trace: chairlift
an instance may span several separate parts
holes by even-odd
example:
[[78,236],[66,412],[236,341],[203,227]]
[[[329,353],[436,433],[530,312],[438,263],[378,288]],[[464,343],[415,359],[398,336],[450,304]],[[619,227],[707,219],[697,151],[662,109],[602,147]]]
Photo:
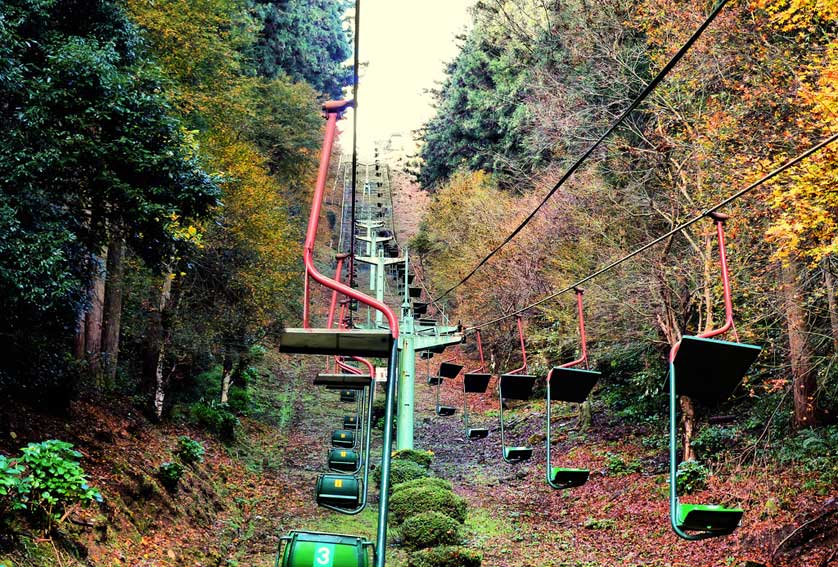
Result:
[[470,427],[469,417],[468,396],[469,393],[485,393],[492,375],[481,371],[485,370],[485,363],[483,353],[480,331],[476,331],[478,349],[480,360],[480,366],[473,371],[464,374],[463,383],[463,417],[465,432],[467,439],[472,440],[484,439],[488,436],[489,432],[488,428],[476,428]]
[[520,368],[513,370],[499,376],[498,385],[498,391],[500,404],[499,418],[500,422],[501,442],[504,460],[509,463],[517,463],[527,460],[532,456],[533,448],[528,446],[507,446],[504,419],[504,400],[527,400],[531,399],[535,376],[521,373],[527,371],[527,358],[521,317],[517,316],[517,326],[522,350],[523,364]]
[[442,416],[446,417],[454,415],[457,412],[455,406],[440,405],[440,395],[442,379],[455,379],[463,367],[460,365],[447,361],[441,363],[438,371],[438,375],[441,379],[436,385],[436,397],[435,412],[438,416]]
[[375,544],[364,538],[357,536],[304,531],[292,531],[287,535],[280,538],[275,567],[309,567],[313,566],[352,567],[368,567],[372,565],[371,552],[375,557]]
[[[670,459],[670,519],[672,528],[679,537],[689,540],[698,540],[731,534],[738,527],[744,513],[742,509],[717,505],[680,503],[677,493],[677,395],[685,395],[705,403],[715,403],[728,397],[738,385],[760,353],[762,347],[739,342],[733,322],[733,310],[724,236],[724,223],[729,217],[724,213],[712,212],[707,215],[715,222],[717,232],[725,312],[725,324],[718,329],[693,336],[685,336],[671,348],[669,360],[670,421],[669,425]],[[712,338],[723,334],[732,329],[737,343]]]
[[[552,428],[551,411],[552,401],[561,401],[579,403],[584,402],[601,375],[600,372],[590,370],[588,366],[587,343],[584,320],[583,301],[583,289],[575,288],[576,295],[581,351],[581,358],[553,368],[548,374],[547,379],[546,408],[546,460],[547,482],[554,489],[565,489],[584,485],[588,480],[590,471],[586,469],[567,468],[552,465],[551,456],[551,432]],[[574,368],[582,364],[585,368]]]

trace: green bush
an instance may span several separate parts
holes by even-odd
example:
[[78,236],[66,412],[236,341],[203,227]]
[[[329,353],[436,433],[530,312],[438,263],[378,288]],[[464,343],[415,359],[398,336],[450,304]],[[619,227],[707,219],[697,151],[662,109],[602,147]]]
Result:
[[251,407],[251,400],[250,391],[245,387],[231,386],[228,393],[228,397],[227,406],[233,414],[247,415]]
[[248,353],[252,361],[257,361],[262,360],[269,350],[264,346],[260,344],[253,344],[250,348]]
[[177,491],[178,485],[183,475],[184,471],[183,466],[175,462],[163,462],[158,469],[158,477],[163,485],[168,491],[173,493]]
[[182,462],[186,464],[199,463],[203,462],[203,459],[205,452],[203,445],[199,442],[194,440],[187,436],[180,436],[178,439],[178,447],[175,452],[175,455],[179,457]]
[[710,472],[707,467],[696,461],[684,461],[679,464],[676,476],[676,488],[679,494],[688,494],[706,488],[707,482]]
[[433,511],[440,512],[462,523],[466,517],[466,503],[464,499],[451,491],[432,486],[421,486],[399,491],[393,494],[390,501],[390,512],[396,524],[401,525],[407,518],[424,512]]
[[412,449],[404,449],[393,452],[392,458],[402,460],[411,461],[423,466],[426,469],[430,467],[433,459],[433,453],[430,451],[420,451]]
[[191,412],[192,421],[198,426],[227,440],[232,440],[235,438],[236,430],[239,424],[238,418],[226,407],[220,404],[214,402],[206,403],[202,401],[192,405]]
[[434,487],[449,491],[453,491],[453,487],[451,483],[444,479],[436,477],[425,477],[401,483],[393,486],[391,492],[393,494],[403,490],[418,487]]
[[99,492],[89,486],[83,469],[78,461],[82,454],[72,449],[72,444],[58,440],[48,440],[40,443],[31,443],[21,449],[21,456],[13,460],[0,455],[0,512],[6,513],[26,510],[39,520],[45,520],[48,526],[61,518],[66,508],[76,504],[88,505],[94,501],[101,502],[102,498]]
[[779,463],[786,466],[794,464],[799,471],[813,475],[813,480],[807,480],[803,487],[819,490],[819,492],[828,494],[834,490],[834,486],[838,483],[838,466],[836,466],[836,454],[838,454],[838,425],[832,425],[820,428],[810,428],[799,431],[795,436],[784,438],[777,447],[770,450]]
[[732,447],[736,434],[736,429],[718,426],[709,426],[700,430],[690,443],[692,447],[701,459],[717,459],[722,452]]
[[609,453],[606,460],[606,467],[609,475],[614,476],[625,476],[629,474],[641,472],[642,468],[642,463],[638,460],[626,461],[619,455]]
[[[397,459],[391,459],[390,478],[391,487],[410,481],[427,477],[429,474],[426,468],[412,461]],[[373,477],[376,484],[380,486],[381,476],[381,468],[379,465],[373,473]]]
[[480,554],[465,547],[457,546],[445,546],[428,549],[425,549],[411,553],[408,562],[408,567],[480,567],[482,558]]
[[462,538],[460,523],[446,515],[435,511],[429,511],[412,516],[405,520],[401,527],[402,538],[405,546],[413,550],[444,545],[454,545],[459,544]]

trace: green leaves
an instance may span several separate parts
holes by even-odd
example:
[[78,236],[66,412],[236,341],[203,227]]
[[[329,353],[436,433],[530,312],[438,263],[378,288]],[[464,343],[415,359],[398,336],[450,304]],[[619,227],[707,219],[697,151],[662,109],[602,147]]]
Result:
[[68,507],[78,504],[85,505],[103,500],[101,494],[87,483],[85,472],[78,462],[82,455],[73,449],[72,444],[58,440],[48,440],[38,443],[32,443],[21,449],[21,456],[12,460],[0,454],[0,511],[7,509],[13,512],[25,510],[47,522],[47,526],[60,519]]

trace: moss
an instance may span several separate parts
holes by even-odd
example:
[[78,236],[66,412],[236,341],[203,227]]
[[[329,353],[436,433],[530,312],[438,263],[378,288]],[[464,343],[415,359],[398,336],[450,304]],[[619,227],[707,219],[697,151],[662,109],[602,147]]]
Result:
[[454,545],[459,544],[462,538],[460,523],[446,515],[435,511],[428,511],[413,516],[404,521],[401,527],[402,538],[405,546],[413,550],[444,545]]
[[419,486],[403,490],[392,495],[391,499],[390,510],[393,519],[398,526],[410,517],[428,511],[435,511],[440,512],[462,523],[465,521],[467,508],[465,500],[448,490],[432,486]]
[[445,546],[417,551],[411,554],[409,558],[408,567],[480,567],[482,559],[480,554],[465,547],[459,546]]

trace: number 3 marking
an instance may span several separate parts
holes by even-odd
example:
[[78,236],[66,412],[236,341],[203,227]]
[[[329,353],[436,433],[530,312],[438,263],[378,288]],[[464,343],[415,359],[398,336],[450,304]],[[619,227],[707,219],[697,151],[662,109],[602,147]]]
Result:
[[316,564],[323,566],[328,566],[332,565],[331,553],[331,549],[328,547],[321,547],[316,549]]

